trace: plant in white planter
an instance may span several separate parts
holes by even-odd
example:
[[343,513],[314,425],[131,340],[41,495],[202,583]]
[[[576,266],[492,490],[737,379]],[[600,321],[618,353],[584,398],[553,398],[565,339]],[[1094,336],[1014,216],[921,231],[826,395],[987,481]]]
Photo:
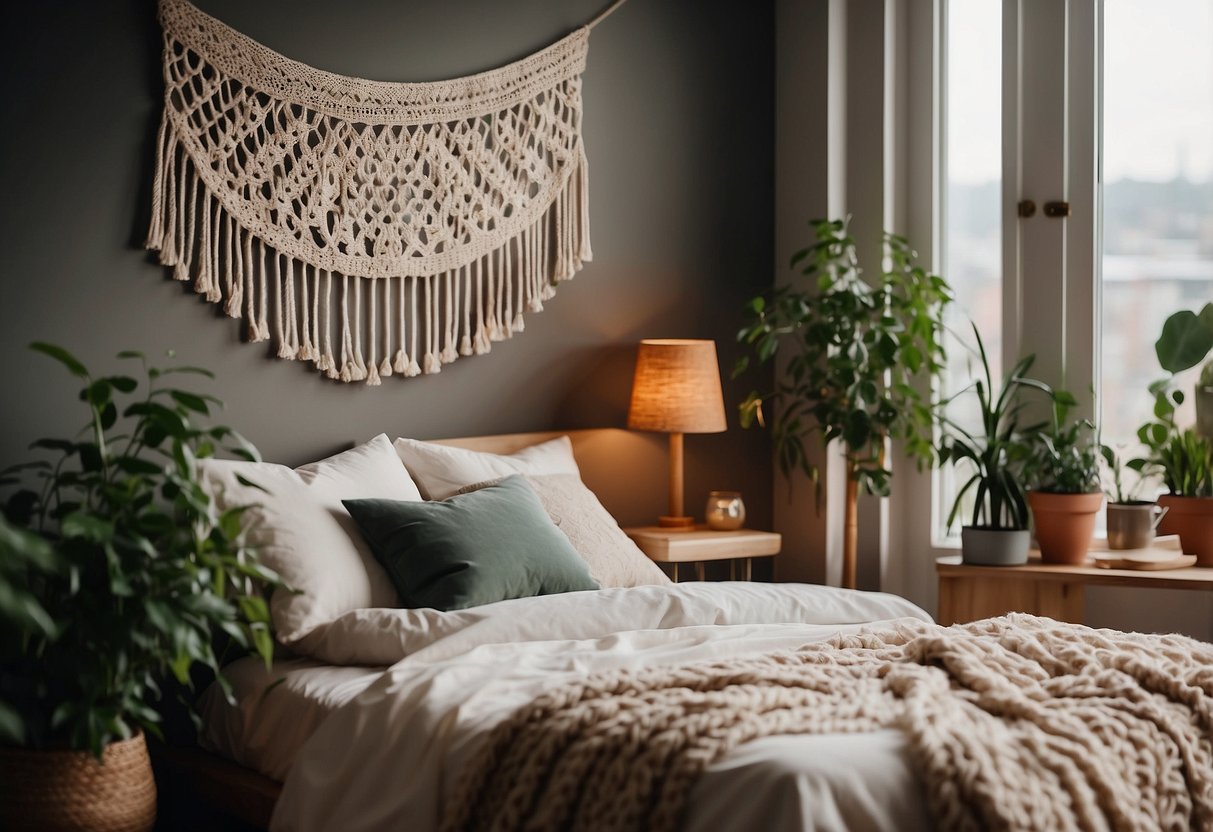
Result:
[[[220,671],[211,636],[218,631],[269,661],[273,648],[262,588],[279,583],[276,575],[260,566],[243,539],[240,508],[221,512],[198,478],[197,461],[224,445],[237,455],[256,459],[256,451],[227,427],[202,425],[217,399],[164,384],[182,373],[211,374],[185,366],[148,367],[142,355],[125,352],[118,357],[142,363],[146,384],[128,375],[92,376],[82,363],[58,346],[34,343],[33,349],[59,362],[78,379],[87,421],[77,436],[37,440],[32,446],[51,455],[7,469],[0,484],[16,488],[4,503],[0,524],[0,743],[0,782],[22,772],[23,794],[0,800],[0,828],[17,821],[40,828],[150,829],[156,798],[143,734],[159,732],[161,685],[168,679],[188,687],[196,665]],[[93,793],[66,788],[76,781]],[[40,788],[33,771],[46,781]]]
[[951,398],[969,395],[977,398],[981,430],[972,433],[950,416],[943,419],[944,431],[939,452],[941,463],[949,462],[966,470],[968,478],[959,489],[947,520],[949,528],[953,525],[970,497],[973,501],[971,522],[962,528],[962,555],[965,562],[984,565],[1018,565],[1026,562],[1030,541],[1028,526],[1029,515],[1022,476],[1031,449],[1026,437],[1036,428],[1022,429],[1019,424],[1023,406],[1019,393],[1022,386],[1034,383],[1025,376],[1034,361],[1034,356],[1023,357],[1005,376],[996,392],[983,342],[975,326],[973,327],[984,376]]

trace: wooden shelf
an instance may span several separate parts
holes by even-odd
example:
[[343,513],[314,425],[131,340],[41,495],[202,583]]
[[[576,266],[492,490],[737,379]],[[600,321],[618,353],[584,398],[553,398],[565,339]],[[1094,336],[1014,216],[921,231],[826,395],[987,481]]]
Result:
[[1108,586],[1189,590],[1213,592],[1213,569],[1196,567],[1161,570],[1114,569],[1095,566],[1093,562],[1082,565],[1043,564],[1038,553],[1033,550],[1026,565],[1001,567],[962,564],[960,554],[938,558],[936,562],[939,589],[937,621],[942,624],[961,623],[1016,611],[1049,617],[1074,623],[1082,623],[1084,606],[1084,589],[1088,586]]

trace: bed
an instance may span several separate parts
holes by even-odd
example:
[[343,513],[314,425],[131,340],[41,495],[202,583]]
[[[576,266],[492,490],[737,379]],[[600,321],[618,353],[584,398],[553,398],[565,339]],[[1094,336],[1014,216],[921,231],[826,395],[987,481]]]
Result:
[[[261,541],[269,558],[307,560],[306,544],[337,545],[333,524],[349,537],[342,576],[327,563],[291,577],[305,591],[272,606],[284,651],[271,668],[245,658],[228,668],[235,705],[213,688],[202,699],[203,745],[235,771],[256,772],[258,786],[282,783],[269,826],[274,829],[651,828],[751,830],[958,828],[1015,804],[989,776],[1034,770],[1023,749],[1048,745],[1051,773],[1028,784],[1023,829],[1041,825],[1031,800],[1089,820],[1101,812],[1131,829],[1186,818],[1183,829],[1213,826],[1213,648],[1187,639],[1102,634],[1027,617],[944,631],[916,606],[896,596],[793,584],[670,584],[628,552],[605,508],[587,509],[580,482],[593,483],[605,503],[635,496],[622,474],[647,454],[658,468],[660,451],[621,431],[585,431],[564,439],[546,433],[394,445],[403,468],[386,465],[385,437],[357,447],[341,465],[327,461],[296,470],[302,486],[283,471],[257,471],[280,486],[285,506],[309,498],[329,516],[330,526],[287,528],[288,508],[254,515],[250,521],[278,529]],[[515,483],[522,477],[550,519],[585,559],[599,588],[505,598],[445,612],[400,603],[414,591],[405,585],[393,598],[365,538],[375,536],[338,507],[361,511],[387,494],[436,503]],[[1011,725],[997,747],[965,736],[986,728],[940,734],[938,724],[990,718],[989,712],[938,689],[941,670],[974,676],[974,696],[1019,709],[1023,730]],[[1067,660],[1028,686],[1084,673],[1084,695],[1066,690],[1067,709],[1024,720],[1023,711],[1041,704],[1005,681]],[[1119,749],[1128,738],[1158,752],[1156,777],[1131,774],[1144,766],[1127,751],[1122,765],[1090,753],[1096,741]],[[1084,723],[1093,700],[1110,698],[1114,680],[1121,698],[1137,696],[1137,712],[1117,707]],[[969,761],[954,779],[979,797],[962,801],[924,749],[950,764]],[[241,500],[233,471],[215,472],[216,491]],[[1131,788],[1112,796],[1095,775],[1113,783],[1128,770]],[[1085,756],[1109,765],[1079,773],[1072,761]],[[789,681],[793,673],[822,673],[830,683]],[[260,824],[268,807],[265,800],[244,817]],[[894,713],[886,704],[899,697],[912,705]],[[1171,687],[1155,685],[1162,665]]]

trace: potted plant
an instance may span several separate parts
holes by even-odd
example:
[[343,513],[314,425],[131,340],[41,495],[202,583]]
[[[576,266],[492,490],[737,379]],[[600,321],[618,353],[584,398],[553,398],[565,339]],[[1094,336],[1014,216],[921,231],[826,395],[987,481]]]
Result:
[[[817,483],[820,506],[820,480],[804,443],[816,435],[824,445],[839,439],[846,458],[846,513],[844,527],[843,586],[855,587],[858,492],[887,495],[891,473],[886,463],[886,445],[889,438],[902,440],[907,453],[922,465],[933,460],[932,432],[936,419],[928,397],[918,392],[943,369],[942,313],[951,296],[946,281],[914,264],[915,255],[904,237],[886,233],[883,238],[886,268],[875,286],[863,281],[847,220],[812,221],[816,242],[792,255],[791,265],[812,281],[808,290],[784,285],[751,300],[746,307],[749,318],[738,334],[738,340],[752,349],[757,364],[766,364],[780,352],[788,356],[775,378],[773,390],[751,392],[739,408],[742,427],[763,422],[763,405],[774,405],[773,440],[779,467],[785,475],[801,470]],[[737,361],[732,377],[742,374],[752,362],[747,354]]]
[[0,612],[6,624],[0,638],[0,779],[6,793],[0,801],[0,827],[149,829],[155,817],[155,793],[144,735],[158,734],[161,717],[156,707],[164,682],[190,687],[192,669],[201,665],[218,674],[220,662],[211,643],[216,630],[269,661],[272,650],[268,611],[259,586],[279,583],[242,541],[240,509],[220,511],[197,477],[196,461],[226,444],[236,455],[256,459],[256,451],[225,426],[199,427],[217,399],[163,384],[180,373],[211,374],[188,366],[149,367],[140,353],[121,353],[120,358],[143,363],[146,385],[126,374],[95,377],[69,352],[47,343],[31,348],[59,362],[79,380],[87,422],[76,437],[37,440],[32,447],[52,455],[7,470],[1,484],[17,488],[5,502],[0,525]]
[[1136,498],[1141,480],[1132,488],[1126,486],[1123,474],[1126,468],[1140,473],[1145,461],[1138,459],[1123,461],[1118,451],[1107,445],[1100,445],[1100,451],[1111,479],[1111,487],[1104,491],[1108,499],[1106,509],[1108,547],[1114,550],[1137,549],[1149,546],[1154,537],[1158,524],[1168,512],[1167,508],[1158,506],[1156,502]]
[[1033,381],[1029,385],[1046,393],[1050,397],[1051,419],[1047,427],[1033,434],[1029,468],[1033,486],[1027,494],[1042,560],[1046,563],[1080,564],[1086,561],[1095,526],[1096,517],[1103,504],[1099,465],[1099,444],[1094,424],[1088,420],[1068,420],[1069,410],[1078,403],[1073,395],[1063,390],[1054,390],[1044,383]]
[[1156,404],[1157,421],[1148,422],[1139,429],[1138,436],[1150,451],[1144,459],[1143,472],[1159,474],[1169,492],[1158,497],[1158,504],[1167,510],[1168,529],[1178,534],[1182,551],[1197,556],[1196,566],[1213,567],[1213,442],[1190,429],[1180,431],[1174,424],[1174,394],[1179,391],[1161,391]]
[[1138,463],[1144,472],[1160,475],[1169,492],[1157,498],[1159,504],[1169,510],[1159,532],[1178,534],[1183,552],[1197,555],[1197,565],[1213,567],[1213,425],[1207,424],[1213,417],[1210,411],[1213,392],[1213,361],[1205,365],[1196,386],[1197,428],[1181,430],[1176,421],[1176,408],[1185,401],[1185,392],[1176,385],[1175,374],[1196,366],[1213,351],[1213,303],[1205,305],[1199,314],[1184,309],[1168,317],[1155,347],[1160,366],[1171,375],[1151,384],[1148,390],[1154,398],[1154,418],[1139,427],[1138,437],[1149,453]]
[[[1167,318],[1155,347],[1160,366],[1172,376],[1197,366],[1213,352],[1213,303],[1207,303],[1198,314],[1188,310],[1180,310]],[[1213,441],[1213,359],[1204,364],[1195,386],[1195,404],[1197,416],[1197,433]],[[1177,403],[1182,403],[1183,398],[1181,393]]]
[[941,462],[967,468],[968,478],[958,490],[947,520],[948,528],[952,527],[969,497],[973,500],[971,523],[962,527],[962,560],[970,564],[1008,566],[1026,563],[1030,542],[1029,517],[1021,474],[1031,449],[1024,436],[1035,428],[1021,429],[1019,422],[1024,405],[1019,396],[1020,387],[1028,381],[1026,375],[1034,361],[1034,356],[1025,357],[1006,373],[996,394],[986,352],[980,334],[973,326],[983,375],[951,398],[948,404],[971,392],[977,399],[980,432],[971,432],[955,419],[945,414],[939,457]]

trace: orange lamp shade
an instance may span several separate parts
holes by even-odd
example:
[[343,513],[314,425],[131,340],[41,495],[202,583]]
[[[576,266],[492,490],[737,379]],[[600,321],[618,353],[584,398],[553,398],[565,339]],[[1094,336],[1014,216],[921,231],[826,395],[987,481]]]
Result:
[[727,427],[715,343],[710,340],[652,339],[640,341],[628,417],[628,427],[632,429],[674,433],[712,433],[725,431]]

